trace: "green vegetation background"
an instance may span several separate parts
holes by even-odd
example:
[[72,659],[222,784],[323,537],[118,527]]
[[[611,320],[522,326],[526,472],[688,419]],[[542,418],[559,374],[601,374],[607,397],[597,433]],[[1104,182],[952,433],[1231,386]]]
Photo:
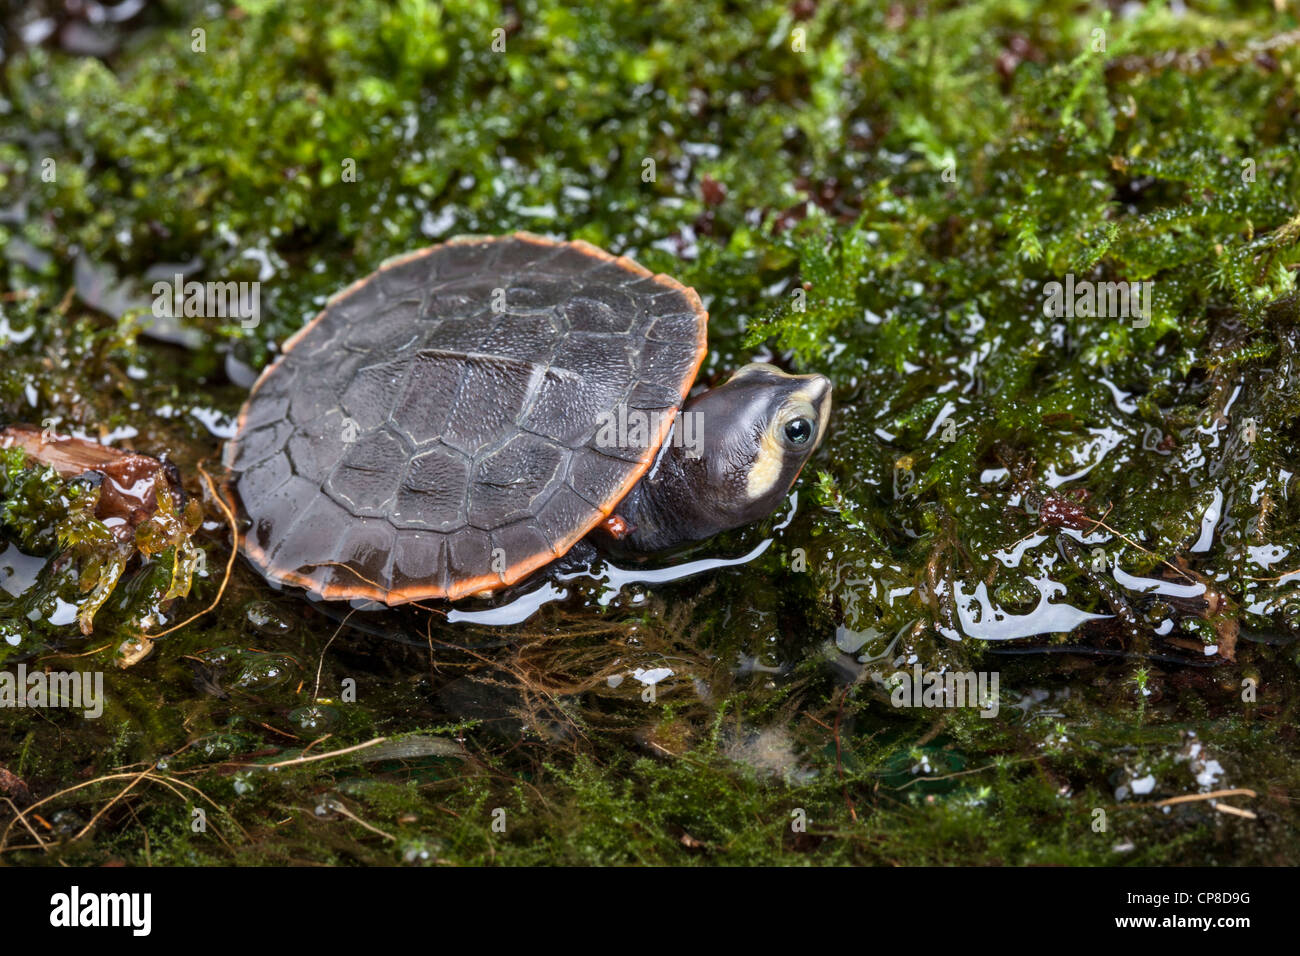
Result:
[[[758,354],[833,377],[838,405],[828,442],[801,481],[796,520],[734,534],[709,549],[737,555],[772,534],[776,544],[751,565],[661,588],[629,589],[601,608],[594,587],[506,633],[405,617],[407,644],[345,630],[293,595],[274,593],[240,564],[217,612],[166,638],[139,664],[113,666],[136,635],[186,618],[215,597],[229,542],[214,503],[194,541],[207,558],[187,599],[172,603],[176,570],[195,556],[169,539],[143,542],[114,591],[95,590],[112,558],[89,491],[6,455],[0,475],[0,525],[9,548],[50,558],[33,589],[0,597],[0,659],[107,671],[108,712],[93,723],[66,712],[0,712],[3,854],[19,862],[800,863],[1296,863],[1298,593],[1280,577],[1300,562],[1295,480],[1300,410],[1298,28],[1295,4],[1189,2],[1186,9],[1069,3],[526,3],[242,0],[213,17],[210,5],[163,2],[104,60],[8,43],[0,94],[1,424],[48,421],[175,460],[198,496],[197,464],[215,465],[220,440],[203,422],[228,422],[243,397],[227,364],[261,367],[330,294],[393,255],[457,234],[525,230],[589,240],[695,286],[713,314],[705,383]],[[1007,655],[958,633],[964,600],[981,582],[1004,615],[1031,614],[1048,571],[1068,602],[1111,623],[1030,642],[1040,653]],[[263,281],[259,327],[202,319],[160,326],[138,307],[151,282],[181,263],[198,279]],[[1002,712],[894,710],[882,685],[897,661],[1001,671]],[[1044,316],[1043,283],[1076,278],[1154,282],[1150,323]],[[1061,530],[1061,516],[1097,533],[1106,569],[1204,582],[1213,602],[1174,604],[1124,590]],[[1244,787],[1246,819],[1199,800],[1162,810],[1157,799]],[[91,636],[47,623],[60,606],[101,600]],[[629,671],[671,667],[651,701]],[[347,756],[268,769],[264,766],[377,740]],[[1211,547],[1193,552],[1208,508],[1220,511]],[[1032,540],[1019,563],[995,552]],[[26,822],[13,808],[52,797]],[[1176,645],[1154,632],[1172,619]]]

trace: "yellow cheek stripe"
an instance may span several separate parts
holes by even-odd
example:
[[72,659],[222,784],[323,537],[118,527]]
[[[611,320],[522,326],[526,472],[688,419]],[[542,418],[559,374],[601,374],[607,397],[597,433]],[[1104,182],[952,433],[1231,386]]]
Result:
[[824,437],[829,424],[831,409],[831,395],[828,390],[822,400],[818,413],[819,428],[814,445],[814,450],[819,447]]
[[776,437],[768,430],[763,433],[758,453],[748,473],[746,492],[751,501],[757,500],[770,492],[781,478],[785,459],[785,451]]

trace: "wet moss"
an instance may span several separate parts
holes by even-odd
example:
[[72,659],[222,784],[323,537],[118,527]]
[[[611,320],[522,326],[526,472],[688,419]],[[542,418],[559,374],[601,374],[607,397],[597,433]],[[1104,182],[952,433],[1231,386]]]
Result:
[[[0,235],[8,290],[0,299],[0,423],[46,424],[170,458],[207,514],[203,527],[158,528],[104,599],[89,639],[56,615],[95,594],[95,529],[83,487],[0,451],[0,513],[0,629],[5,665],[104,673],[105,715],[4,710],[0,762],[30,790],[28,824],[5,817],[4,856],[29,863],[1040,863],[1295,862],[1297,643],[1295,463],[1300,457],[1296,267],[1300,265],[1293,13],[1232,2],[1109,15],[1072,4],[870,4],[642,5],[327,2],[312,6],[165,4],[104,60],[38,47],[9,55],[0,87]],[[796,511],[711,543],[709,553],[740,554],[773,539],[751,564],[614,595],[583,580],[524,625],[499,629],[447,624],[437,613],[343,616],[276,593],[239,563],[218,606],[119,669],[123,643],[191,616],[216,597],[228,536],[196,469],[214,462],[243,395],[241,366],[259,367],[334,292],[391,256],[451,235],[521,229],[581,238],[627,253],[700,289],[713,313],[706,384],[753,355],[833,376],[837,405],[827,442],[800,484]],[[1001,712],[891,707],[891,681],[914,666],[1000,674]],[[155,315],[152,285],[175,276],[262,283],[259,321]],[[1151,282],[1147,314],[1046,314],[1049,283]],[[1249,820],[1201,800],[1157,808],[1158,799],[1250,787]],[[138,788],[77,835],[132,777],[151,767]],[[1052,606],[1096,617],[1043,626]]]

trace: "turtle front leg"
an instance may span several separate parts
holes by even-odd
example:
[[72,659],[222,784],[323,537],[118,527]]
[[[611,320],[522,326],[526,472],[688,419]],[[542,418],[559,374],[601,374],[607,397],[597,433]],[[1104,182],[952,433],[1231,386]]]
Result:
[[636,530],[635,526],[620,515],[615,513],[606,517],[599,527],[613,538],[620,541]]

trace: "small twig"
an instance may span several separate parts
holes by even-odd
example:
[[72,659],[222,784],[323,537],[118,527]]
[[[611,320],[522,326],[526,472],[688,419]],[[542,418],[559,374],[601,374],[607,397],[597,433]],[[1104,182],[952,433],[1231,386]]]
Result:
[[[132,784],[122,791],[87,824],[77,835],[79,839],[109,807],[123,796],[142,779],[161,785],[180,796],[176,787],[183,787],[196,793],[215,808],[228,816],[229,812],[196,786],[171,776],[160,776],[154,773],[154,765],[150,765],[145,771],[138,773],[118,773],[101,776],[63,789],[40,800],[28,807],[26,811],[38,820],[43,819],[34,812],[37,808],[68,794],[99,784],[115,780],[131,780]],[[19,819],[30,832],[31,826],[20,812],[0,834],[0,853],[20,848],[8,846],[9,833]],[[235,820],[235,824],[247,839],[248,834]],[[226,844],[225,838],[218,833],[218,837]]]
[[226,567],[223,579],[216,596],[210,605],[187,619],[161,632],[154,634],[141,634],[145,639],[153,640],[168,635],[182,628],[215,609],[219,605],[231,576],[239,548],[239,537],[237,523],[233,512],[217,492],[208,474],[200,462],[196,467],[225,516],[231,530],[232,538],[231,552]]
[[1201,794],[1190,794],[1169,798],[1155,802],[1152,806],[1162,807],[1191,802],[1201,801],[1233,796],[1246,796],[1252,798],[1257,796],[1255,791],[1243,788],[1222,790]]
[[1278,582],[1285,578],[1295,575],[1300,574],[1300,569],[1298,569],[1270,577],[1247,577],[1247,580],[1262,582]]
[[331,733],[327,733],[322,736],[308,743],[302,750],[299,756],[306,756],[308,752],[318,745],[332,738],[333,734]]
[[329,809],[339,813],[348,819],[356,823],[369,831],[377,834],[391,841],[396,841],[396,837],[366,822],[347,809],[340,801],[331,801],[328,805]]
[[1020,537],[1010,544],[999,549],[1005,551],[1009,551],[1014,548],[1022,542],[1027,540],[1045,531],[1048,526],[1045,524],[1040,524],[1036,529]]
[[830,733],[833,729],[832,727],[805,710],[803,715]]
[[[1159,557],[1151,551],[1121,532],[1111,527],[1102,520],[1098,520],[1096,524],[1125,541],[1142,552],[1154,557]],[[1159,558],[1162,563],[1189,582],[1200,583],[1192,576],[1165,559]]]
[[1095,520],[1092,528],[1085,532],[1085,537],[1095,531],[1098,526],[1105,526],[1104,522],[1114,508],[1113,502],[1108,502],[1106,510],[1100,518]]
[[979,767],[950,773],[931,776],[918,776],[894,789],[898,791],[904,790],[917,783],[926,782],[932,782],[960,777],[985,771],[995,769],[1000,765],[1009,766],[1021,763],[1037,761],[1044,759],[1042,755],[1033,756],[1003,761],[1002,763],[992,763]]
[[112,646],[111,643],[83,652],[77,653],[55,652],[44,654],[36,660],[38,664],[50,659],[73,659],[94,656],[98,654]]
[[268,764],[248,763],[235,763],[225,765],[258,769],[276,769],[289,766],[293,766],[332,758],[370,747],[389,740],[389,737],[379,737],[353,746],[307,757],[303,756]]
[[128,785],[98,811],[82,829],[73,838],[74,842],[82,838],[107,811],[139,783],[143,780],[156,768],[156,764],[152,764],[133,778]]
[[293,734],[280,730],[264,722],[256,721],[257,724],[265,729],[281,736],[283,736],[296,741],[302,739]]
[[341,568],[349,572],[365,583],[386,594],[391,590],[379,582],[367,577],[347,563],[335,561],[310,562],[304,566],[313,568],[330,567],[336,567]]
[[912,746],[915,747],[922,747],[929,743],[940,735],[946,725],[947,715],[943,714],[938,717],[932,725]]
[[316,680],[312,697],[313,701],[319,700],[319,689],[323,666],[324,657],[333,641],[343,630],[356,608],[350,609],[326,643],[322,649],[318,663],[318,668],[316,674]]
[[3,797],[4,802],[8,804],[15,814],[16,819],[20,820],[29,833],[35,838],[42,849],[48,853],[49,851],[47,844],[33,828],[23,813],[11,799],[7,797]]

